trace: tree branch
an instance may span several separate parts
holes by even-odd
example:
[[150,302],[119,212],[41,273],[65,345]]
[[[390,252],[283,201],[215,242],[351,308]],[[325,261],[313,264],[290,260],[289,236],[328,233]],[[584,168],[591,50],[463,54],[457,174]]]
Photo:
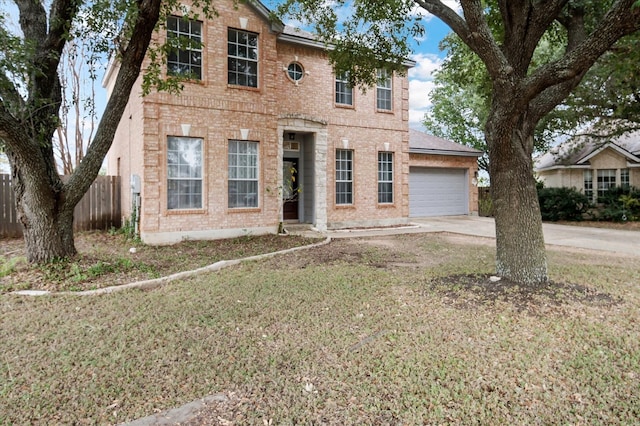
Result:
[[119,93],[128,94],[140,75],[141,67],[151,40],[154,29],[160,15],[162,0],[140,0],[136,3],[138,8],[135,21],[131,32],[131,36],[121,57],[121,64],[114,87],[116,88],[108,102],[97,129],[93,140],[83,160],[78,166],[64,187],[68,198],[68,205],[74,206],[82,197],[97,175],[102,165],[103,160],[111,145],[120,120],[128,102],[128,96],[123,96]]
[[[538,69],[522,82],[519,91],[526,100],[530,101],[549,88],[559,85],[564,82],[578,78],[582,79],[581,71],[590,68],[597,60],[603,54],[621,37],[640,29],[640,7],[632,7],[634,0],[617,0],[610,10],[594,31],[582,42],[575,41],[576,47],[570,50],[559,60],[548,64]],[[578,32],[573,35],[578,38]],[[579,30],[574,28],[574,32]]]
[[22,127],[21,123],[17,120],[15,118],[5,106],[4,102],[0,98],[0,139],[2,139],[10,149],[15,145],[15,141],[19,141],[22,136],[20,130]]
[[470,48],[473,52],[477,54],[486,66],[490,75],[506,78],[513,71],[499,47],[484,17],[484,8],[480,0],[460,0],[465,18],[460,17],[456,12],[438,0],[416,0],[416,3],[445,22]]
[[47,23],[46,12],[41,2],[30,0],[14,0],[19,10],[19,22],[25,39],[41,45],[43,44],[46,36]]
[[17,112],[23,110],[25,105],[24,100],[20,94],[16,89],[14,84],[5,74],[0,72],[0,100],[4,102],[4,106],[7,110],[12,112],[13,114],[17,114]]
[[22,164],[29,164],[33,165],[29,172],[24,176],[29,179],[44,179],[47,175],[47,168],[43,161],[39,146],[31,141],[32,140],[26,132],[23,124],[14,117],[5,107],[4,103],[0,99],[0,139],[4,142],[6,151],[12,158],[16,159]]
[[499,7],[505,27],[504,44],[503,50],[509,62],[514,68],[517,75],[523,76],[527,74],[532,58],[541,38],[569,0],[550,0],[535,2],[528,0],[499,0]]
[[432,14],[436,16],[444,22],[464,40],[466,35],[468,39],[469,29],[465,20],[455,12],[455,11],[438,0],[415,0],[415,3]]

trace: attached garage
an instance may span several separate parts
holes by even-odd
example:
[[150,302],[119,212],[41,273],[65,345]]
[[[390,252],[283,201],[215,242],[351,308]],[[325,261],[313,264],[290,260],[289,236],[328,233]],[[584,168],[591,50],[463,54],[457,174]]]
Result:
[[409,146],[410,159],[409,176],[409,217],[460,215],[473,214],[477,212],[477,188],[473,183],[478,171],[477,158],[482,155],[480,151],[440,138],[425,133],[410,129]]
[[468,187],[467,169],[441,168],[410,167],[409,182],[409,217],[460,215],[469,214]]

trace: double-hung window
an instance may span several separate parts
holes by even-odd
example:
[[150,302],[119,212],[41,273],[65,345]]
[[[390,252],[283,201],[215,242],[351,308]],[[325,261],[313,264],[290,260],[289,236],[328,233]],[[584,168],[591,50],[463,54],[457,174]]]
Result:
[[377,108],[378,110],[391,111],[392,109],[392,83],[390,74],[387,70],[383,69],[377,69],[377,85],[376,92]]
[[336,204],[338,205],[353,204],[353,150],[348,150],[338,149],[336,152]]
[[258,142],[233,140],[229,140],[228,163],[228,208],[247,208],[258,207],[259,170],[258,161]]
[[168,136],[167,159],[167,209],[198,209],[202,208],[202,186],[203,164],[202,160],[203,144],[203,140],[199,138],[177,137]]
[[229,28],[228,31],[228,84],[249,87],[258,87],[258,34]]
[[378,152],[378,203],[393,203],[393,152]]
[[630,172],[628,168],[626,169],[621,169],[620,172],[620,184],[622,188],[627,188],[627,190],[630,186]]
[[335,102],[336,104],[352,106],[353,104],[353,88],[349,84],[348,77],[348,73],[343,73],[336,76],[335,83]]
[[603,197],[611,187],[612,188],[616,186],[616,169],[599,169],[597,172],[597,183],[598,197]]
[[584,189],[584,193],[587,198],[591,201],[593,201],[593,175],[592,170],[584,170],[583,175]]
[[200,80],[202,77],[202,22],[175,16],[169,16],[167,19],[167,36],[172,47],[168,54],[167,61],[167,73],[170,75],[182,76],[193,79]]

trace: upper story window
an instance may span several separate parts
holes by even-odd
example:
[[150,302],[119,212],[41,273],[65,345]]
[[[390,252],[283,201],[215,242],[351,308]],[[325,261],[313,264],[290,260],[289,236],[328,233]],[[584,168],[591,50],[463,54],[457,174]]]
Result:
[[304,77],[304,70],[301,64],[297,62],[293,62],[288,65],[287,72],[288,77],[292,80],[297,83],[298,82]]
[[353,88],[349,84],[348,77],[348,73],[343,73],[336,76],[335,83],[335,104],[347,105],[352,106],[353,104]]
[[167,19],[167,37],[180,46],[172,49],[168,54],[167,61],[167,74],[181,76],[199,80],[202,80],[202,22],[175,16],[169,16]]
[[378,203],[393,203],[393,152],[378,152]]
[[384,69],[377,69],[377,85],[376,90],[377,108],[378,110],[391,111],[392,109],[392,82],[390,73]]
[[235,29],[228,29],[228,84],[250,87],[258,87],[258,36],[257,34]]
[[198,209],[202,208],[202,186],[203,164],[202,160],[203,140],[199,138],[179,137],[172,137],[168,137],[167,156],[167,209]]

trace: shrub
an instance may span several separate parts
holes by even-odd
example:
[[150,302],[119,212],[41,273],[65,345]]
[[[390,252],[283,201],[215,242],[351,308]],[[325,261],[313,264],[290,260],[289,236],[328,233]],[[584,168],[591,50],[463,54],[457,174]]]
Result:
[[640,189],[632,187],[612,187],[602,196],[598,198],[598,203],[602,205],[597,214],[597,220],[608,221],[634,221],[640,219]]
[[538,185],[538,194],[541,212],[543,220],[550,221],[558,221],[562,220],[569,221],[579,221],[583,219],[583,215],[587,212],[590,206],[588,197],[574,188],[568,188],[564,187],[556,188],[545,188]]

